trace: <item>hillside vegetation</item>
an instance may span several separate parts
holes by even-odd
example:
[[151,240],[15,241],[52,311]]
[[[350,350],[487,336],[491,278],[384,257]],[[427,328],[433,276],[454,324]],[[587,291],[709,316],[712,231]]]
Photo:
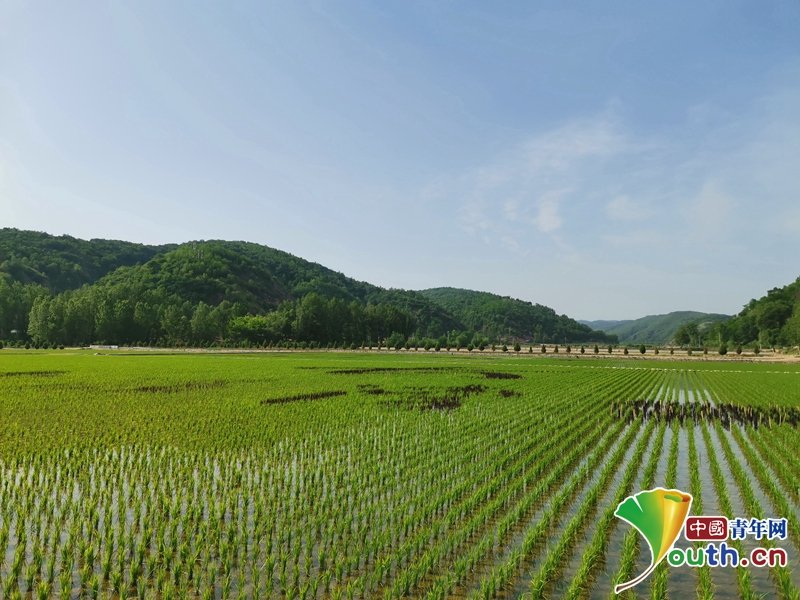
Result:
[[55,236],[44,233],[2,227],[0,231],[0,274],[8,275],[10,279],[24,284],[33,283],[43,286],[54,292],[60,292],[94,282],[110,272],[122,266],[129,266],[144,262],[159,254],[176,246],[153,246],[114,240],[93,239],[88,241],[64,235]]
[[770,289],[765,296],[750,301],[739,314],[716,328],[721,338],[725,341],[737,344],[757,344],[765,346],[800,346],[800,277],[793,282],[783,287]]
[[615,341],[613,337],[592,330],[543,306],[482,293],[460,290],[418,292],[383,288],[360,282],[325,267],[272,248],[248,242],[202,241],[166,246],[148,246],[103,240],[86,241],[34,232],[0,229],[0,264],[6,265],[0,274],[0,339],[55,344],[84,344],[94,342],[122,344],[272,344],[289,342],[318,345],[407,344],[454,346],[481,345],[495,340],[578,341]]
[[620,343],[635,344],[666,344],[674,342],[676,334],[682,326],[691,323],[697,325],[700,331],[708,330],[712,325],[730,319],[728,315],[690,311],[677,311],[666,314],[646,316],[635,320],[617,321],[602,321],[584,322],[589,326],[603,331],[618,336]]
[[539,342],[596,341],[617,341],[613,335],[598,336],[596,331],[564,315],[557,315],[553,309],[545,306],[485,292],[444,287],[422,290],[422,295],[434,302],[461,321],[467,328],[481,332],[492,338],[518,337],[520,332],[526,332],[533,343]]

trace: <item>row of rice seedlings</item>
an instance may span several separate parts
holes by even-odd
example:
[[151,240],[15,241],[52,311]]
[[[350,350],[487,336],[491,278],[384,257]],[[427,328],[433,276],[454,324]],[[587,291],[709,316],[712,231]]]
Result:
[[[797,519],[797,511],[792,508],[786,499],[787,495],[786,486],[790,488],[797,482],[793,474],[789,472],[779,455],[770,452],[766,452],[760,435],[752,429],[748,429],[746,441],[739,430],[734,431],[734,435],[745,458],[753,472],[780,514],[785,516],[788,522],[788,534],[797,549],[800,550],[800,524]],[[781,487],[772,477],[773,472],[782,485]]]
[[[446,516],[445,510],[437,512],[436,524],[435,531],[432,524],[429,528],[420,530],[395,552],[395,555],[376,555],[376,562],[383,571],[391,566],[392,562],[401,563],[399,556],[405,556],[406,551],[410,551],[417,548],[420,539],[437,539],[443,529],[447,528],[440,524],[449,521]],[[516,455],[522,449],[511,446],[500,446],[490,455],[484,466],[483,471],[484,478],[480,480],[482,485],[492,485],[496,489],[501,487],[504,474],[497,470],[498,465],[507,466],[507,457]],[[461,483],[453,501],[448,503],[447,509],[452,509],[451,514],[458,515],[467,512],[466,504],[470,498],[476,498],[485,497],[485,486],[483,495],[475,492],[474,486],[476,482],[465,480]],[[517,442],[531,447],[537,440],[521,435]],[[522,434],[526,432],[525,419],[513,427]],[[507,438],[516,438],[516,432],[507,431]],[[470,492],[470,496],[463,496],[463,492]],[[457,498],[461,504],[453,504]],[[409,519],[414,521],[414,514]]]
[[[620,556],[620,564],[617,574],[613,579],[613,585],[630,580],[634,575],[634,570],[637,558],[639,554],[641,535],[635,530],[631,529],[625,536]],[[647,464],[643,473],[641,486],[643,490],[653,488],[666,432],[666,423],[661,421]],[[633,598],[635,593],[631,590],[627,590],[622,596],[626,598]],[[613,587],[608,599],[620,597],[613,592]]]
[[[665,475],[665,486],[671,489],[675,487],[677,483],[677,476],[678,454],[679,430],[677,424],[673,423],[672,428],[672,436],[668,455],[667,468]],[[663,562],[656,567],[651,579],[651,598],[660,599],[666,598],[667,590],[667,581],[669,572],[667,563]]]
[[[578,470],[556,496],[546,510],[540,515],[536,525],[528,530],[519,546],[510,552],[503,563],[495,567],[482,579],[478,588],[471,596],[476,597],[493,597],[501,593],[514,577],[516,577],[525,564],[533,558],[535,551],[539,548],[545,537],[560,521],[562,513],[574,496],[595,470],[592,465],[599,465],[599,461],[609,447],[610,441],[607,432],[602,447],[596,448],[582,468]],[[653,385],[652,376],[642,373],[639,382],[639,392]],[[622,428],[622,421],[616,423],[613,431],[615,436]],[[614,390],[614,396],[619,392],[619,388]]]
[[[544,470],[551,466],[554,459],[579,440],[586,432],[584,428],[592,423],[592,413],[584,414],[583,418],[578,418],[579,413],[574,416],[572,425],[566,428],[564,437],[558,439],[556,444],[548,431],[540,431],[540,437],[529,455],[519,457],[515,468],[504,468],[499,470],[505,480],[495,489],[490,491],[480,490],[476,491],[476,499],[480,501],[492,499],[479,510],[472,507],[465,512],[470,515],[470,519],[460,528],[448,527],[448,536],[439,545],[427,546],[420,560],[410,565],[398,574],[390,591],[393,597],[410,594],[427,574],[448,557],[458,556],[466,544],[472,541],[476,534],[500,511],[506,507],[510,499],[526,493],[528,487],[534,479],[541,476]],[[463,573],[466,569],[456,566],[456,573]]]
[[786,452],[786,448],[792,448],[793,442],[782,436],[783,428],[771,428],[761,433],[748,430],[749,438],[753,442],[762,458],[768,462],[789,496],[794,502],[796,506],[800,500],[800,461],[794,452]]
[[[532,474],[523,491],[524,493],[515,506],[511,506],[495,528],[486,531],[479,541],[472,544],[467,552],[458,558],[451,569],[434,582],[426,597],[431,598],[444,598],[453,591],[456,586],[463,584],[464,580],[495,545],[503,544],[512,530],[531,510],[535,506],[544,504],[553,492],[558,484],[564,480],[571,469],[600,441],[605,423],[599,423],[591,418],[583,430],[572,436],[547,456],[543,456],[537,472]],[[535,487],[529,491],[527,487],[535,482]]]
[[[755,495],[749,479],[741,465],[734,455],[727,437],[721,427],[717,424],[717,432],[723,452],[744,503],[745,508],[751,516],[759,519],[764,518],[763,510]],[[793,585],[789,571],[786,567],[776,567],[769,569],[775,580],[782,597],[793,599],[800,598],[797,588]],[[762,540],[762,544],[768,547],[774,546],[774,541]]]
[[[703,489],[702,482],[700,478],[700,467],[696,444],[694,427],[690,425],[687,429],[689,452],[690,490],[693,498],[692,509],[694,514],[704,515],[704,509],[702,489]],[[710,571],[710,567],[706,564],[699,568],[697,590],[698,598],[705,600],[710,600],[714,594],[714,588]],[[699,548],[702,544],[699,542],[695,542],[694,547]]]
[[[137,582],[139,582],[143,580],[143,578],[135,573],[131,573],[133,577],[137,577]],[[288,545],[285,549],[284,553],[288,553],[291,552],[290,547]],[[297,553],[296,552],[292,552],[293,553],[295,557],[297,557]],[[297,565],[295,565],[295,573],[297,570]],[[289,537],[288,535],[289,538],[293,537],[290,532]],[[294,549],[298,546],[293,546]],[[285,561],[281,561],[284,563],[285,565]],[[306,561],[307,564],[310,561]],[[283,570],[282,573],[282,578],[283,576]],[[298,490],[301,488],[297,488]],[[236,587],[235,584],[234,587]]]
[[708,381],[708,387],[714,390],[715,394],[724,398],[727,404],[738,407],[755,424],[770,425],[788,423],[795,427],[800,426],[800,410],[795,399],[800,396],[800,378],[787,374],[770,374],[755,372],[722,372],[720,373],[704,373],[703,377]]
[[641,466],[644,455],[650,442],[655,425],[655,421],[650,421],[627,465],[625,472],[614,497],[598,522],[592,539],[584,550],[582,561],[567,590],[564,597],[574,599],[587,597],[592,583],[593,573],[597,569],[604,559],[610,534],[616,524],[614,513],[618,504],[624,500],[630,493],[636,476]]
[[[701,426],[712,478],[719,503],[725,517],[731,519],[735,517],[727,488],[727,484],[719,464],[707,424],[703,422]],[[754,598],[755,596],[752,586],[750,571],[744,567],[738,566],[736,570],[739,593],[742,598]],[[730,545],[742,555],[743,549],[740,540],[731,540]]]
[[546,535],[557,525],[570,501],[590,478],[592,474],[602,463],[609,451],[615,443],[624,426],[620,423],[615,423],[611,429],[604,430],[602,438],[589,455],[585,463],[572,474],[570,478],[554,497],[539,517],[535,525],[528,530],[519,546],[510,552],[502,564],[493,568],[481,581],[479,587],[471,594],[472,598],[494,597],[502,593],[503,589],[519,574],[526,562],[532,559],[535,553],[540,547]]
[[[800,524],[795,513],[790,507],[787,501],[783,490],[779,488],[771,474],[774,470],[771,460],[769,468],[765,463],[756,453],[742,434],[739,428],[733,428],[732,433],[734,438],[752,472],[767,494],[779,514],[787,519],[788,533],[796,547],[800,550]],[[752,441],[754,432],[750,430],[747,437]]]
[[532,579],[530,586],[532,598],[537,599],[544,597],[548,585],[557,574],[564,559],[571,548],[579,533],[594,513],[602,494],[614,476],[630,445],[639,433],[640,423],[634,422],[609,460],[605,462],[599,477],[572,518],[567,524],[556,546],[549,551],[538,572]]
[[[462,584],[463,572],[470,572],[474,574],[474,566],[478,564],[478,559],[493,547],[498,547],[507,543],[506,539],[517,528],[513,525],[519,522],[524,514],[528,513],[538,505],[542,505],[543,499],[540,500],[538,490],[550,488],[554,491],[554,485],[564,478],[554,477],[552,472],[546,481],[540,481],[535,494],[520,501],[513,511],[509,511],[506,515],[497,525],[494,532],[488,531],[472,549],[456,563],[455,568],[437,581],[433,587],[435,597],[439,597],[446,592],[452,592],[454,586]],[[596,433],[604,429],[604,423],[595,423]],[[576,454],[574,449],[569,455],[577,460],[584,452]],[[487,589],[487,580],[483,579],[478,589]],[[586,442],[590,441],[594,444],[595,438],[591,440],[586,440],[581,444],[581,448],[588,447]],[[605,393],[616,393],[618,389],[612,388]],[[491,578],[491,566],[487,577]],[[596,388],[592,393],[599,393]],[[642,385],[651,385],[646,382]]]

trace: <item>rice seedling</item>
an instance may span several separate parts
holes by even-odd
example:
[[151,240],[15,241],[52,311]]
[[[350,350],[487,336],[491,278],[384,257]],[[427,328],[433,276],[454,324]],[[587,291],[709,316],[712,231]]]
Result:
[[[702,500],[693,427],[697,423],[709,450],[709,468],[724,511],[727,491],[709,436],[718,436],[738,490],[759,485],[775,508],[796,523],[800,459],[778,448],[800,446],[793,419],[799,377],[792,370],[739,369],[666,363],[662,369],[638,363],[598,365],[574,353],[569,363],[537,354],[531,358],[395,354],[378,356],[353,354],[237,355],[27,354],[4,351],[0,370],[0,591],[3,598],[290,598],[511,597],[526,590],[538,597],[549,593],[561,578],[570,599],[592,595],[616,524],[612,508],[631,490],[642,466],[641,486],[653,485],[660,455],[667,453],[667,483],[674,480],[679,461],[688,461],[693,493]],[[624,535],[617,578],[629,577],[640,550],[636,535]],[[649,583],[659,595],[681,596],[664,572]],[[747,570],[738,569],[740,594],[771,591],[753,589]],[[688,428],[689,457],[678,456],[676,432]],[[794,593],[786,574],[775,572],[776,591]],[[697,588],[705,596],[712,588],[701,570]],[[726,426],[735,445],[725,452]],[[747,510],[765,510],[752,498]]]

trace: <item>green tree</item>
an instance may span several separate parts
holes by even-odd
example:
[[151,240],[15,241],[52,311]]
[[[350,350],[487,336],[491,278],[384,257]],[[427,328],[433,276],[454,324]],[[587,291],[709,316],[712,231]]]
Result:
[[388,348],[394,348],[395,350],[399,350],[403,347],[406,342],[406,338],[404,334],[400,332],[394,332],[386,339],[386,344]]
[[674,337],[674,342],[683,347],[698,344],[699,342],[699,325],[695,322],[689,322],[681,325],[676,331]]
[[201,344],[215,339],[219,332],[219,325],[213,317],[213,308],[204,302],[200,302],[194,309],[192,316],[190,320],[190,325],[192,342],[196,344]]

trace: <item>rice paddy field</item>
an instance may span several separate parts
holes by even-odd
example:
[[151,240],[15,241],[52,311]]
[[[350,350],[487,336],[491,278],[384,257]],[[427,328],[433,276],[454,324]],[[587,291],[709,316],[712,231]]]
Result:
[[[800,366],[729,361],[683,362],[528,356],[479,357],[426,353],[325,353],[181,354],[0,351],[0,598],[291,598],[614,598],[613,584],[633,578],[649,565],[649,551],[637,532],[613,515],[618,503],[633,492],[658,486],[681,489],[694,495],[693,514],[788,518],[788,566],[769,569],[660,567],[622,598],[797,598],[800,587],[800,433]],[[758,542],[747,538],[737,543],[744,552]]]

